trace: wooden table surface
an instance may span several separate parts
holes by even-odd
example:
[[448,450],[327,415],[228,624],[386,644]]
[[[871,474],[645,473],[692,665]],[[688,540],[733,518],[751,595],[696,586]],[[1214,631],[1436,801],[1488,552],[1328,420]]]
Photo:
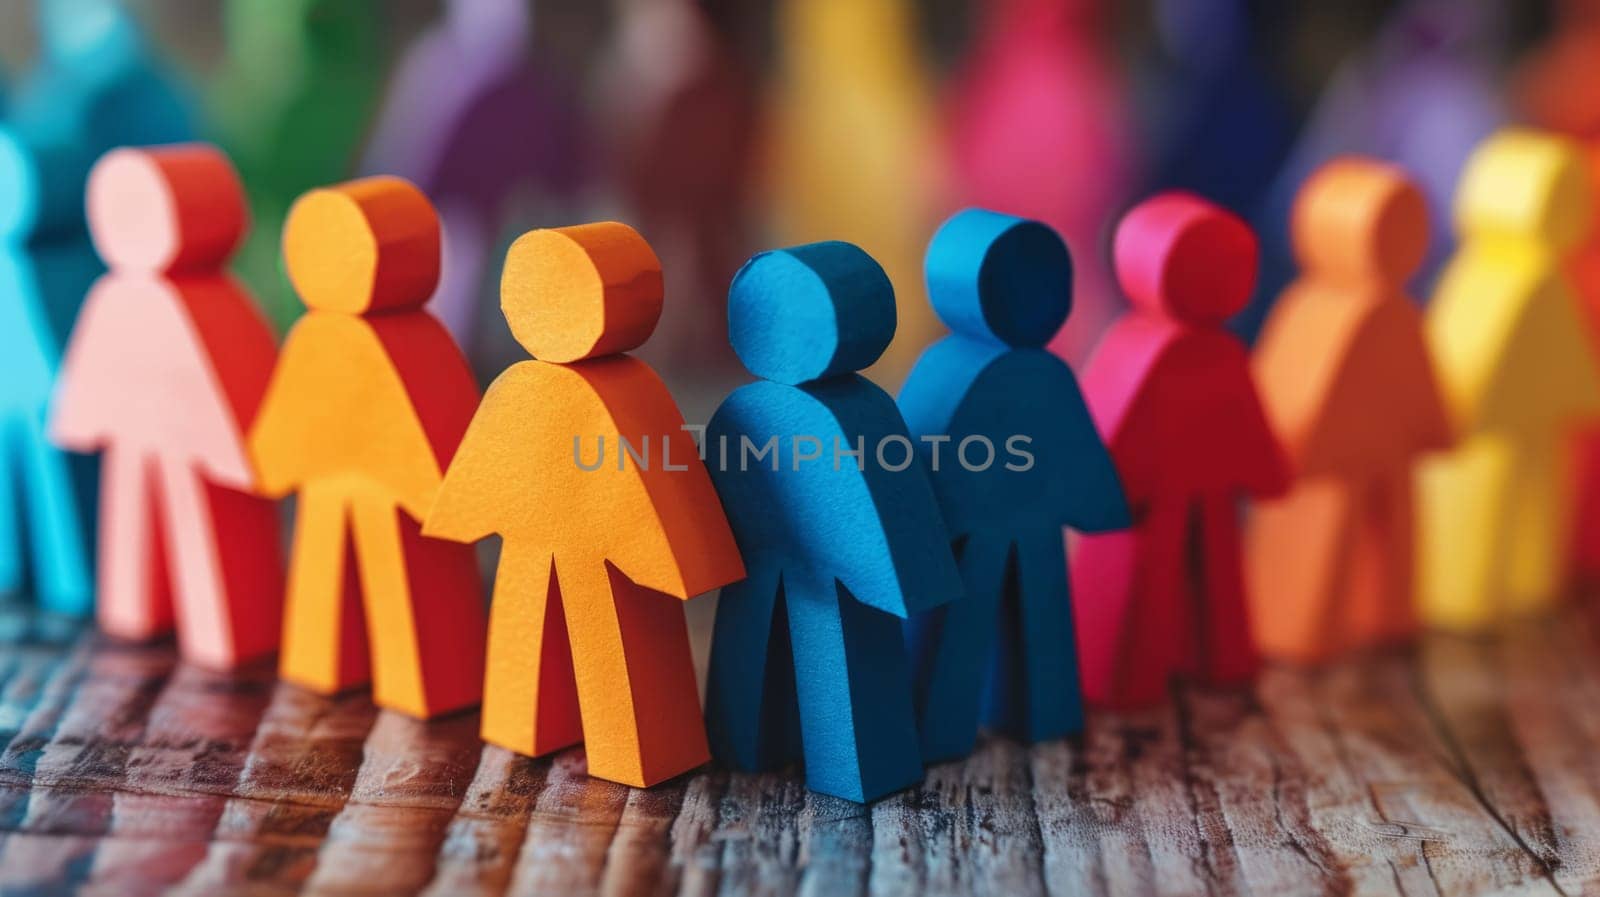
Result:
[[474,714],[424,724],[375,710],[364,694],[326,700],[274,682],[268,669],[231,679],[178,666],[169,646],[121,647],[12,607],[0,616],[0,893],[367,894],[1075,894],[1600,893],[1600,651],[1578,614],[1526,625],[1488,642],[1432,635],[1414,655],[1375,655],[1317,674],[1270,670],[1252,694],[1180,689],[1171,707],[1135,716],[1097,715],[1084,739],[1025,748],[1003,739],[988,740],[969,761],[932,768],[922,787],[865,807],[808,793],[793,775],[749,776],[711,770],[644,791],[586,779],[581,751],[533,761],[479,744]]

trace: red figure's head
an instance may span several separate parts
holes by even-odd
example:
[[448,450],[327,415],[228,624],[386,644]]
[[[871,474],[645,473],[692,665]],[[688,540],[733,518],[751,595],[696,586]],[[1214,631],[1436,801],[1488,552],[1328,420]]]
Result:
[[223,268],[247,228],[248,212],[241,182],[227,155],[207,144],[186,144],[165,147],[115,150],[102,157],[88,177],[86,204],[92,239],[100,256],[111,269],[165,274]]
[[1256,238],[1246,223],[1230,212],[1189,193],[1171,192],[1154,196],[1130,210],[1118,224],[1113,249],[1115,270],[1125,294],[1136,307],[1200,326],[1217,326],[1246,306],[1257,276],[1258,248]]

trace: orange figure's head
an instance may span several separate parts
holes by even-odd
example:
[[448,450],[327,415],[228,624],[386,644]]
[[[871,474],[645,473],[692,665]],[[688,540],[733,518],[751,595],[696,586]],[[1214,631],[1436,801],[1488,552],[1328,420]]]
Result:
[[306,193],[293,204],[284,226],[283,249],[288,274],[300,298],[309,309],[357,314],[418,309],[430,298],[438,282],[441,260],[441,236],[438,215],[427,197],[409,181],[385,176],[360,179]]
[[91,237],[100,257],[114,270],[167,274],[222,268],[247,230],[248,212],[240,179],[228,157],[212,145],[188,144],[165,147],[116,149],[102,157],[89,174],[86,201]]
[[1258,244],[1249,226],[1236,215],[1191,193],[1169,192],[1152,197],[1131,209],[1118,224],[1113,249],[1115,270],[1126,296],[1137,307],[1201,326],[1216,326],[1243,308],[1248,301],[1257,276]]
[[1561,251],[1578,245],[1589,233],[1592,196],[1588,167],[1577,143],[1547,132],[1518,128],[1505,128],[1480,143],[1466,163],[1457,191],[1454,213],[1459,232],[1468,239],[1503,238],[1536,242]]
[[1399,285],[1417,271],[1426,253],[1429,237],[1428,208],[1421,190],[1397,167],[1366,158],[1346,157],[1331,161],[1316,171],[1306,182],[1296,198],[1291,226],[1296,256],[1305,272],[1340,281],[1383,281]]
[[578,226],[530,231],[516,240],[508,251],[501,282],[501,309],[516,340],[538,360],[561,363],[626,352],[643,344],[655,329],[662,311],[663,283],[660,261],[640,233],[622,223],[604,222]]

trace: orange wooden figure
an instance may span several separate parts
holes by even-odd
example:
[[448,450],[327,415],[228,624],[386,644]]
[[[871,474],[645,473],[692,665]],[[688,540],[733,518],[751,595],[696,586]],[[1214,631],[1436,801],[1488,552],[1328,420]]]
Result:
[[249,443],[267,490],[277,495],[298,491],[298,515],[291,560],[281,675],[318,692],[331,693],[372,680],[377,704],[425,718],[473,705],[480,701],[485,628],[479,577],[471,548],[422,537],[420,526],[477,403],[478,391],[466,361],[441,324],[421,308],[436,286],[440,268],[440,226],[434,208],[415,186],[398,178],[376,177],[312,191],[295,202],[285,224],[284,247],[287,273],[309,312],[292,327]]
[[1295,480],[1286,497],[1257,502],[1249,528],[1248,565],[1256,638],[1264,654],[1302,663],[1321,663],[1344,651],[1410,639],[1420,626],[1415,608],[1413,466],[1419,454],[1449,447],[1452,437],[1447,408],[1429,356],[1420,313],[1404,288],[1426,255],[1429,237],[1426,199],[1397,167],[1353,156],[1327,163],[1303,185],[1292,214],[1292,238],[1302,273],[1277,302],[1255,352],[1255,375],[1268,417],[1288,455]]
[[721,506],[674,399],[650,367],[624,353],[647,341],[662,310],[662,272],[655,253],[638,233],[624,224],[603,223],[526,233],[510,247],[501,284],[502,309],[515,338],[539,360],[514,364],[489,387],[426,522],[425,533],[470,542],[498,532],[504,539],[492,607],[482,735],[488,741],[533,756],[585,741],[590,775],[645,788],[706,762],[708,753],[681,601],[743,578],[744,570]]
[[282,591],[281,555],[275,506],[258,495],[259,481],[246,452],[245,434],[255,416],[274,363],[276,348],[270,329],[248,293],[224,269],[248,226],[242,187],[230,160],[213,147],[195,143],[152,150],[113,150],[94,167],[86,190],[94,246],[110,269],[92,288],[78,319],[61,371],[52,423],[52,438],[70,450],[103,452],[97,612],[101,628],[115,636],[143,640],[177,628],[183,658],[206,667],[227,670],[277,650]]

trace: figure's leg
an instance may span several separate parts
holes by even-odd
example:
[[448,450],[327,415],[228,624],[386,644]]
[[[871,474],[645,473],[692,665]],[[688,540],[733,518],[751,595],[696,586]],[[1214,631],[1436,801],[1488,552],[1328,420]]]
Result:
[[1239,533],[1239,510],[1236,500],[1229,495],[1202,497],[1199,512],[1201,557],[1200,600],[1202,650],[1200,673],[1204,680],[1213,684],[1230,685],[1246,682],[1254,677],[1259,667],[1259,658],[1252,634],[1242,570],[1242,549]]
[[996,642],[1001,593],[1007,584],[1007,567],[1012,550],[1009,537],[974,534],[962,545],[957,560],[964,586],[962,598],[953,603],[913,617],[904,624],[909,648],[915,664],[915,697],[923,760],[932,763],[963,756],[973,751],[984,695],[988,690],[997,655]]
[[111,447],[103,455],[102,511],[99,541],[101,556],[97,616],[101,629],[116,637],[143,640],[171,631],[174,615],[166,566],[162,522],[155,503],[155,473],[151,464],[140,454]]
[[1555,606],[1564,594],[1563,553],[1568,543],[1571,504],[1565,492],[1565,465],[1562,450],[1554,444],[1519,445],[1513,452],[1508,523],[1504,534],[1507,554],[1504,589],[1505,607],[1509,613],[1523,615],[1543,612]]
[[1321,478],[1299,482],[1284,498],[1257,504],[1252,510],[1247,533],[1246,571],[1253,625],[1264,654],[1298,663],[1322,663],[1344,648],[1345,610],[1342,605],[1346,567],[1355,543],[1357,487],[1336,478]]
[[558,558],[556,564],[570,635],[590,775],[639,787],[648,787],[707,762],[709,756],[683,608],[678,598],[635,585],[607,562],[596,560],[563,561]]
[[20,596],[27,584],[26,537],[21,519],[22,468],[20,428],[0,417],[0,596]]
[[706,691],[706,726],[713,757],[741,771],[762,771],[781,767],[799,758],[796,731],[797,710],[788,629],[779,571],[774,565],[752,566],[746,579],[723,588],[718,602]]
[[44,607],[55,612],[76,615],[87,614],[93,603],[92,575],[78,500],[68,457],[47,442],[41,427],[25,427],[18,433],[21,481],[26,494],[28,540],[32,550],[32,577],[35,591]]
[[[1020,680],[1008,693],[1014,696],[1015,712],[1009,714],[1008,731],[1028,741],[1049,740],[1082,731],[1084,720],[1082,687],[1079,678],[1078,640],[1075,632],[1063,540],[1057,528],[1022,533],[1015,550],[1016,587],[1008,597],[1016,609],[1008,616],[1015,626],[1009,638],[1002,638],[1002,644],[1014,644],[1016,652],[1008,666]],[[991,710],[990,726],[1000,728],[997,715]]]
[[509,543],[503,547],[496,574],[490,611],[481,734],[484,740],[528,756],[542,755],[580,742],[583,738],[568,630],[562,600],[551,557]]
[[361,587],[373,662],[374,700],[378,704],[422,719],[477,705],[482,698],[486,627],[481,587],[473,546],[423,537],[419,525],[385,496],[362,494],[351,505]]
[[1186,666],[1195,636],[1189,585],[1188,510],[1181,506],[1164,504],[1145,509],[1132,530],[1080,536],[1070,570],[1085,696],[1091,704],[1117,708],[1145,706],[1159,702],[1166,696],[1171,675]]
[[283,623],[280,676],[319,693],[330,694],[370,682],[371,676],[367,630],[362,608],[347,498],[339,488],[309,482],[299,493]]
[[1349,590],[1344,605],[1345,626],[1356,645],[1363,647],[1404,642],[1416,636],[1419,626],[1416,609],[1414,564],[1415,518],[1411,469],[1401,468],[1375,478],[1363,491],[1363,502],[1357,510],[1357,527],[1350,561]]
[[188,462],[167,460],[160,463],[161,499],[168,525],[167,540],[174,577],[180,648],[187,661],[218,670],[229,670],[274,652],[279,644],[282,600],[282,576],[275,507],[268,501],[205,483]]
[[864,803],[921,781],[923,774],[912,697],[910,671],[898,618],[860,603],[829,578],[826,582],[803,582],[786,576],[786,599],[795,661],[807,784],[809,789]]
[[1418,585],[1422,617],[1430,624],[1456,629],[1480,629],[1495,621],[1499,610],[1498,590],[1504,564],[1510,464],[1509,450],[1498,438],[1477,435],[1464,442],[1452,453],[1423,460],[1418,472]]

